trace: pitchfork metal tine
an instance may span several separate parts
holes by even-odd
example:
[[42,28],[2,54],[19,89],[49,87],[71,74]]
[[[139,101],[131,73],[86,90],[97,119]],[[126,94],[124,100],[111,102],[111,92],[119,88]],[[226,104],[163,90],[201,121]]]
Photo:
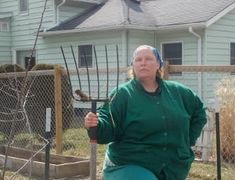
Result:
[[64,47],[60,46],[64,61],[66,68],[66,70],[68,78],[69,84],[71,88],[70,89],[71,97],[72,95],[73,99],[76,99],[73,94],[72,87],[71,78],[70,80],[70,75],[67,62],[66,59],[63,48]]
[[98,100],[100,97],[100,88],[99,75],[98,61],[97,58],[96,50],[95,46],[93,46],[95,58],[96,64],[97,80],[97,84],[98,88],[96,89],[98,89],[97,94],[98,99],[97,97]]
[[82,52],[84,53],[82,53],[84,57],[86,69],[87,75],[88,84],[88,88],[89,98],[91,98],[91,91],[90,78],[89,69],[86,57],[85,51]]
[[107,81],[106,84],[107,84],[106,89],[106,98],[108,98],[109,84],[108,86],[109,80],[109,75],[108,68],[109,70],[108,61],[108,56],[107,51],[107,47],[105,44],[105,48],[106,62],[106,73],[107,71],[106,76]]
[[77,63],[74,53],[74,51],[72,45],[70,46],[71,48],[71,50],[73,58],[75,65],[76,70],[79,83],[79,88],[82,92],[81,79],[80,81],[80,76]]

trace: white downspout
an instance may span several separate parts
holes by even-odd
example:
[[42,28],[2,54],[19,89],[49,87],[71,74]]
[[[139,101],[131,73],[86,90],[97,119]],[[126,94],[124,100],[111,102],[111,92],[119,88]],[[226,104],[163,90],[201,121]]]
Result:
[[[193,31],[193,29],[190,25],[189,30],[189,32],[198,38],[198,46],[197,51],[198,49],[197,55],[198,53],[197,60],[198,65],[202,65],[202,40],[200,35]],[[202,73],[200,72],[198,72],[198,95],[201,99],[202,97]]]
[[[129,42],[128,37],[129,39],[128,35],[129,37],[129,31],[130,30],[126,29],[122,31],[122,56],[123,61],[121,61],[119,62],[123,64],[118,64],[122,67],[128,67],[130,66],[129,57]],[[126,81],[128,78],[128,73],[126,73],[126,74],[122,80]]]
[[127,28],[125,31],[125,39],[126,49],[125,53],[126,65],[127,67],[130,66],[130,62],[128,61],[130,61],[129,56],[129,31]]
[[56,23],[58,26],[59,22],[59,8],[66,3],[66,0],[62,0],[62,2],[61,3],[57,5],[56,14]]

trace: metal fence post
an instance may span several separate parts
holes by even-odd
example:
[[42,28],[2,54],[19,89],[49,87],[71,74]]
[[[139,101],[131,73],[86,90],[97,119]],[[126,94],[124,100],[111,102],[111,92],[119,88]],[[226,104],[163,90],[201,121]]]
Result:
[[219,114],[220,110],[220,106],[219,101],[221,100],[216,97],[214,103],[215,112],[215,116],[216,132],[216,155],[217,159],[216,157],[217,163],[217,180],[221,180],[221,157],[220,140],[220,121]]
[[217,161],[217,180],[221,180],[221,160],[220,153],[221,155],[220,146],[220,128],[219,124],[220,126],[219,117],[219,112],[217,112],[215,113],[216,127],[216,147],[217,151],[216,149]]
[[46,128],[45,137],[47,140],[48,141],[46,146],[45,155],[45,173],[44,178],[45,176],[44,180],[49,180],[50,164],[50,148],[51,138],[50,140],[51,136],[51,108],[47,108],[46,111]]

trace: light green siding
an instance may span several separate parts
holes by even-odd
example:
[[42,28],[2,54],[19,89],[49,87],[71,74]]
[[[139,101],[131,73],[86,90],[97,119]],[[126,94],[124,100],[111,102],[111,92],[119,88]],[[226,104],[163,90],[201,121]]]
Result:
[[[0,32],[0,64],[8,64],[12,63],[11,46],[12,46],[11,41],[11,33],[9,32]],[[0,12],[4,14],[5,11],[7,13],[10,12],[12,3],[7,0],[1,0],[0,3]],[[0,22],[10,22],[10,19],[6,18],[7,19],[3,18],[4,19],[0,19]],[[9,5],[6,5],[7,4]]]
[[[11,40],[11,33],[9,32],[1,32],[0,30],[0,64],[6,64],[6,63],[10,64],[12,63],[11,50],[11,45],[12,47]],[[0,21],[1,23],[1,18]]]
[[[24,49],[32,49],[35,39],[35,35],[38,28],[40,22],[40,18],[43,10],[44,2],[40,0],[31,0],[33,1],[29,1],[29,13],[24,15],[20,15],[17,13],[14,13],[14,14],[11,27],[12,27],[12,39],[13,49],[19,50]],[[47,1],[47,6],[46,11],[44,15],[43,23],[41,29],[52,27],[54,23],[54,18],[53,1]],[[15,6],[18,7],[17,1],[15,1]],[[16,7],[16,12],[17,12],[17,8]]]
[[[43,10],[43,9],[45,2],[40,0],[30,0],[29,3],[29,9],[28,13],[24,14],[19,14],[18,7],[18,0],[4,0],[6,1],[1,1],[0,7],[2,12],[12,12],[11,22],[10,26],[11,34],[11,48],[12,52],[7,51],[10,52],[11,62],[15,63],[15,60],[11,58],[16,56],[13,51],[22,50],[31,50],[35,41],[35,35],[37,31]],[[54,24],[54,16],[53,1],[47,1],[47,5],[41,29],[52,27]],[[5,63],[1,59],[1,63]]]
[[[205,60],[206,65],[207,64],[218,65],[230,65],[230,44],[231,42],[235,42],[235,10],[233,10],[209,27],[207,28],[205,36],[206,38]],[[203,84],[204,84],[204,88],[203,90],[205,94],[206,99],[208,100],[215,97],[214,93],[221,79],[230,75],[230,73],[205,73]]]
[[[104,66],[105,59],[104,48],[106,44],[109,55],[110,61],[114,61],[111,63],[116,63],[114,62],[116,51],[115,46],[118,45],[119,49],[119,53],[120,58],[122,56],[122,52],[120,51],[122,47],[121,34],[121,32],[101,32],[93,33],[95,32],[91,33],[81,33],[64,36],[55,36],[42,39],[40,44],[38,46],[38,51],[37,55],[38,61],[42,62],[43,63],[53,63],[64,64],[63,62],[63,58],[61,53],[60,46],[63,46],[66,56],[71,64],[71,68],[73,66],[73,62],[72,55],[70,48],[71,44],[74,48],[75,54],[77,59],[78,51],[78,45],[83,45],[90,44],[95,45],[97,53],[97,57],[102,68],[102,66]],[[119,65],[123,67],[123,64]]]
[[[11,53],[11,47],[9,46],[0,46],[0,64],[10,64],[12,63],[11,58],[12,60]],[[1,42],[1,38],[0,36],[0,40]]]
[[154,32],[148,31],[138,30],[140,31],[131,30],[133,31],[129,31],[128,38],[129,38],[128,43],[129,50],[127,51],[129,52],[128,57],[128,63],[129,65],[133,57],[133,53],[136,48],[140,45],[146,44],[149,45],[154,46]]
[[[158,49],[162,52],[162,44],[167,43],[174,43],[179,42],[177,43],[182,43],[182,64],[185,65],[193,65],[198,64],[198,38],[196,37],[188,31],[186,30],[182,31],[160,32],[156,34],[156,44]],[[198,74],[197,73],[193,73],[183,72],[182,75],[170,75],[169,78],[170,79],[178,81],[188,86],[198,93],[199,89],[199,84],[200,82],[198,78]],[[201,35],[204,33],[202,32],[196,32]],[[203,47],[203,42],[202,45]]]
[[1,12],[16,12],[16,8],[18,8],[18,0],[1,0],[0,3]]

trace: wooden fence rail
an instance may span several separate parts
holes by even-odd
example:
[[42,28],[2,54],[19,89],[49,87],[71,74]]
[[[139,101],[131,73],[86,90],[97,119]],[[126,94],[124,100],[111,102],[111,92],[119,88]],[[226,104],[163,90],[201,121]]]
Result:
[[164,78],[167,79],[168,79],[169,75],[169,73],[184,72],[229,72],[227,73],[235,72],[235,65],[172,65],[166,64],[165,68],[164,69]]

